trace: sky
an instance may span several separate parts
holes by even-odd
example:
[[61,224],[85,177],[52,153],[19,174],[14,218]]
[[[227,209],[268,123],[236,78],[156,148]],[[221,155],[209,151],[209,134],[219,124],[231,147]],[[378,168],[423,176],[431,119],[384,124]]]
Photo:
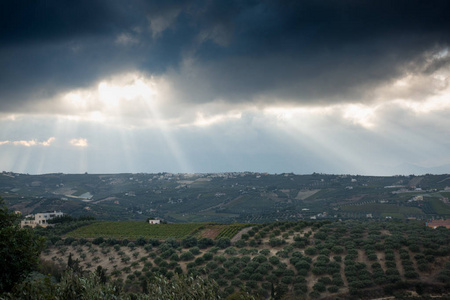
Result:
[[0,5],[0,170],[32,174],[55,173],[92,173],[157,172],[194,173],[251,171],[255,172],[308,174],[312,173],[378,175],[450,173],[450,1],[387,0],[233,1],[80,0],[76,1],[50,0],[41,1],[5,0]]

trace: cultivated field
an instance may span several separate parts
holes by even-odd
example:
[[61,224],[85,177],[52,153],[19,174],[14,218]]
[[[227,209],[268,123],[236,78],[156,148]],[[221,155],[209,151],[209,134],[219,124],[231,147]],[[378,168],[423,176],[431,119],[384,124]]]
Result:
[[[209,229],[224,232],[228,225],[212,224],[176,224],[190,229],[196,236],[186,235],[182,238],[168,237],[167,229],[163,229],[167,239],[150,239],[122,240],[98,237],[91,241],[86,240],[92,232],[83,237],[79,228],[65,239],[57,241],[43,253],[42,258],[63,268],[67,264],[69,252],[84,270],[94,270],[99,266],[107,270],[110,280],[121,280],[126,291],[139,292],[143,281],[150,280],[154,275],[161,274],[170,279],[176,274],[187,274],[207,277],[216,281],[224,296],[244,288],[252,294],[264,298],[275,292],[286,297],[330,298],[377,298],[392,295],[437,295],[450,291],[450,230],[443,228],[433,229],[425,227],[421,222],[360,222],[356,221],[334,222],[300,222],[280,222],[254,225],[234,243],[227,237],[220,238],[218,232],[215,239],[201,236],[201,232],[205,232]],[[236,226],[230,225],[228,231],[237,231]]]
[[424,214],[420,209],[413,207],[400,206],[391,204],[369,203],[368,204],[352,205],[348,205],[340,207],[342,211],[356,212],[375,213],[387,213],[385,214],[393,213],[401,215],[422,215]]
[[103,222],[96,222],[90,225],[82,227],[68,233],[67,236],[78,238],[95,238],[99,237],[121,239],[129,239],[134,240],[140,237],[147,238],[161,239],[174,238],[183,238],[187,236],[192,236],[201,237],[205,236],[213,239],[222,237],[231,238],[239,232],[243,228],[250,226],[249,224],[227,224],[205,223],[176,223],[152,225],[142,221],[105,221]]

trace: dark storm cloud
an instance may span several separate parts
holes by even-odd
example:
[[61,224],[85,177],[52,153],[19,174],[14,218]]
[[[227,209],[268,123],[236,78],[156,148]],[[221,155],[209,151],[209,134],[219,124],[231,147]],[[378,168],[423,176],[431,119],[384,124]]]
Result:
[[105,71],[114,71],[123,64],[123,60],[118,64],[114,59],[119,55],[116,51],[106,52],[115,33],[123,28],[127,28],[133,24],[132,17],[122,13],[120,6],[111,0],[107,6],[105,1],[5,1],[1,3],[0,16],[0,68],[1,110],[11,110],[29,100],[51,97],[60,90],[85,85]]
[[[35,99],[47,98],[61,91],[87,86],[104,77],[127,70],[137,70],[157,75],[164,74],[168,69],[180,76],[175,81],[186,100],[205,102],[218,98],[230,101],[247,101],[262,95],[269,97],[294,101],[336,101],[364,97],[368,89],[398,76],[413,66],[422,64],[426,53],[448,46],[450,41],[450,18],[446,15],[450,8],[450,2],[445,0],[429,1],[409,0],[387,1],[111,1],[2,1],[0,13],[0,109],[13,112],[17,107]],[[182,69],[184,58],[192,58],[195,78],[185,76],[188,71]],[[116,41],[121,34],[135,42],[121,44]],[[440,66],[441,62],[436,62],[433,67],[423,71],[431,72]]]
[[[224,47],[210,41],[200,45],[196,55],[203,63],[199,73],[201,78],[208,78],[207,87],[211,96],[219,98],[240,100],[262,95],[268,98],[282,98],[305,102],[309,99],[315,101],[329,101],[347,99],[360,99],[370,89],[402,74],[415,65],[422,65],[425,60],[424,53],[449,45],[450,23],[444,12],[449,8],[449,2],[397,1],[295,1],[290,3],[270,2],[260,2],[237,9],[229,9],[236,13],[230,17],[227,23],[232,24],[233,36],[229,45]],[[185,86],[193,86],[188,80]]]

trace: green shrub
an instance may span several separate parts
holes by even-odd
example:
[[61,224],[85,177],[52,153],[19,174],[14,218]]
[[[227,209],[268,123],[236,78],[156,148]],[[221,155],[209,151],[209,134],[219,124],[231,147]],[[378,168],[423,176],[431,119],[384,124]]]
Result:
[[180,260],[185,261],[189,261],[194,259],[194,255],[191,252],[187,251],[188,252],[184,252],[179,256]]

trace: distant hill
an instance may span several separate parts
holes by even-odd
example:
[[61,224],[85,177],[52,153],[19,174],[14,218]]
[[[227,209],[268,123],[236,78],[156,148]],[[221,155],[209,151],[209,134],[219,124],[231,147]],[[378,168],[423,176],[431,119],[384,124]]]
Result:
[[403,170],[409,174],[413,174],[417,175],[424,174],[445,174],[450,172],[450,164],[443,165],[439,166],[429,167],[424,167],[413,164],[405,164],[407,163],[396,166],[396,169]]
[[200,174],[174,174],[168,173],[146,174],[55,174],[33,175],[4,172],[0,174],[0,196],[5,199],[10,208],[21,211],[23,215],[51,210],[60,210],[73,216],[92,215],[98,219],[109,220],[143,220],[147,218],[160,218],[170,222],[248,222],[255,223],[279,220],[318,219],[414,218],[419,219],[429,219],[450,216],[450,207],[447,202],[450,195],[450,174],[439,175],[373,176],[322,174],[297,175],[292,173],[274,174],[245,172]]

